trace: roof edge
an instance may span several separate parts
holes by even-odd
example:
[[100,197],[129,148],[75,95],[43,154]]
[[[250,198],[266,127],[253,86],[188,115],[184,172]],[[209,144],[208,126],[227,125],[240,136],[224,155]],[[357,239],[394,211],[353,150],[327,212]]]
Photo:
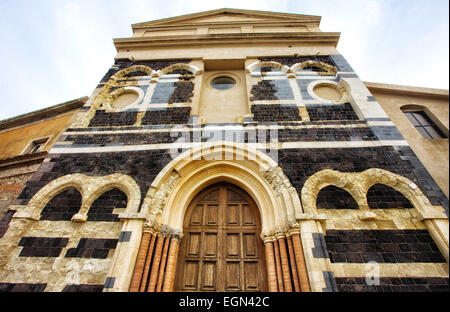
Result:
[[156,24],[165,23],[173,21],[185,20],[203,16],[224,13],[234,13],[263,15],[272,14],[276,14],[279,16],[281,16],[293,18],[302,16],[311,18],[315,20],[320,24],[321,16],[303,14],[289,13],[278,12],[259,10],[252,10],[229,8],[222,8],[218,9],[204,11],[193,13],[186,14],[175,16],[154,20],[132,24],[132,29],[142,27],[151,24]]
[[363,82],[367,88],[371,91],[375,91],[387,93],[404,94],[414,95],[418,96],[427,97],[436,97],[444,99],[449,99],[449,90],[443,89],[432,88],[411,86],[390,84],[383,83],[369,82]]
[[24,124],[30,123],[38,120],[44,118],[53,117],[59,114],[73,110],[82,107],[87,101],[89,97],[85,96],[73,100],[58,104],[42,109],[10,118],[2,120],[0,120],[0,130],[2,130]]

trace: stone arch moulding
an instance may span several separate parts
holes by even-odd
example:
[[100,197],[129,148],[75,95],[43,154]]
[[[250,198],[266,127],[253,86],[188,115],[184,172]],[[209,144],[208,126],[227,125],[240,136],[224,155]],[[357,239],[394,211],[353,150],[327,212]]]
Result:
[[79,191],[82,196],[82,204],[78,213],[73,216],[72,221],[77,222],[85,222],[87,219],[87,213],[92,203],[102,194],[112,189],[117,188],[126,194],[128,199],[126,210],[127,213],[138,213],[141,196],[139,187],[135,181],[130,177],[122,174],[114,174],[102,177],[88,176],[81,174],[72,174],[61,177],[50,182],[36,193],[29,202],[23,211],[14,217],[24,217],[35,220],[39,220],[41,211],[52,198],[63,191],[73,188]]
[[[360,218],[366,218],[369,208],[366,196],[368,190],[375,184],[383,184],[391,187],[403,194],[411,203],[415,209],[411,212],[413,220],[424,223],[447,262],[449,261],[449,225],[448,218],[444,212],[432,206],[428,199],[416,184],[406,178],[391,172],[377,168],[373,168],[360,172],[344,173],[328,169],[320,171],[308,178],[303,187],[301,194],[302,203],[305,213],[317,213],[316,201],[318,193],[323,187],[330,185],[334,185],[348,191],[354,197],[362,211]],[[376,214],[369,211],[370,219],[376,218]]]
[[290,77],[292,75],[302,68],[314,66],[325,70],[325,72],[318,72],[319,75],[335,75],[337,72],[337,67],[324,63],[310,60],[303,62],[294,64],[290,67],[274,61],[259,61],[251,64],[246,68],[246,72],[251,74],[257,69],[263,67],[271,67],[279,69]]
[[322,69],[326,71],[324,72],[318,72],[319,75],[335,75],[337,72],[337,68],[334,66],[321,62],[320,62],[313,60],[308,60],[303,62],[294,64],[290,67],[290,71],[291,73],[295,73],[299,70],[306,67],[317,67]]
[[429,201],[416,184],[406,178],[394,173],[382,169],[372,168],[361,172],[341,172],[328,169],[320,171],[309,177],[305,183],[301,192],[301,197],[303,206],[306,213],[317,213],[317,208],[315,202],[318,192],[323,188],[329,185],[333,185],[341,188],[349,192],[356,200],[361,210],[370,210],[367,202],[366,195],[369,188],[378,183],[387,185],[395,189],[404,195],[409,200],[419,213],[424,214],[433,209]]
[[255,201],[261,214],[263,235],[277,230],[281,227],[289,226],[295,223],[296,215],[303,213],[298,195],[281,169],[273,159],[255,149],[250,149],[241,144],[223,142],[218,144],[206,144],[186,152],[175,158],[154,180],[144,200],[141,211],[146,217],[148,224],[160,225],[162,224],[181,231],[185,212],[190,202],[196,194],[206,187],[218,181],[226,181],[237,185],[247,192]]
[[200,75],[204,72],[200,69],[193,65],[181,63],[177,63],[168,66],[162,69],[157,71],[152,74],[152,77],[155,78],[161,77],[174,70],[178,69],[182,69],[186,70],[190,72],[195,76]]
[[119,71],[112,76],[111,77],[108,82],[112,81],[116,81],[123,77],[127,74],[136,71],[141,71],[146,73],[150,76],[152,76],[155,72],[154,70],[147,66],[143,65],[134,65],[125,68]]
[[248,66],[247,65],[246,72],[251,74],[252,73],[259,68],[264,67],[272,67],[278,69],[286,74],[289,73],[290,69],[289,67],[278,62],[272,61],[260,61],[253,63]]
[[[111,88],[127,88],[133,87],[133,91],[138,92],[140,102],[142,99],[142,91],[136,86],[138,85],[136,80],[127,80],[121,81],[124,75],[136,71],[141,71],[147,73],[150,77],[156,72],[149,67],[144,65],[134,65],[125,68],[117,72],[109,78],[102,88],[85,103],[85,107],[90,108],[85,112],[78,112],[71,125],[71,127],[82,127],[80,128],[88,127],[90,120],[94,117],[95,113],[98,109],[103,109],[109,112],[117,112],[111,106],[112,101],[120,95],[124,90],[116,92],[110,92]],[[105,103],[105,108],[100,106]]]

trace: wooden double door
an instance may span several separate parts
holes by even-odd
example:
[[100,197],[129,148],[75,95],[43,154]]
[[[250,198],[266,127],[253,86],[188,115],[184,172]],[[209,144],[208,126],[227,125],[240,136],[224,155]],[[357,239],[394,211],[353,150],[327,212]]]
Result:
[[180,247],[174,291],[216,291],[220,292],[237,291],[267,291],[267,281],[263,242],[260,237],[261,225],[259,212],[252,198],[238,187],[227,183],[219,183],[211,186],[199,193],[191,203],[186,213],[184,223],[184,235]]

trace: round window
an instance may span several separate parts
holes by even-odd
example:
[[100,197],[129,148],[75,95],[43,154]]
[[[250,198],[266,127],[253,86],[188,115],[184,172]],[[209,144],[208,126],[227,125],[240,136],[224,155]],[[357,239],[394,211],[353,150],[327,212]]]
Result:
[[219,90],[225,90],[230,89],[236,85],[236,81],[232,78],[228,76],[220,76],[218,77],[213,79],[211,83],[211,86],[216,89]]

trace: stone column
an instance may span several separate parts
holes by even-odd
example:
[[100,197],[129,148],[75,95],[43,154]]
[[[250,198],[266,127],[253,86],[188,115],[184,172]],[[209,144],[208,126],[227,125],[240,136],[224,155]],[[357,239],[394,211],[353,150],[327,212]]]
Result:
[[273,243],[272,241],[269,241],[265,242],[265,249],[266,261],[267,273],[269,292],[278,292],[277,276],[275,263],[274,248]]
[[151,234],[147,232],[145,232],[142,236],[141,242],[137,258],[132,279],[129,290],[131,292],[138,292],[142,277],[144,269],[145,262],[149,245],[151,238]]
[[295,292],[300,292],[301,290],[299,280],[299,276],[298,274],[296,262],[295,255],[292,242],[292,238],[293,237],[289,236],[286,239],[287,241],[289,257],[291,267],[292,271],[292,280],[293,278],[294,288]]
[[156,292],[161,292],[163,280],[164,280],[164,276],[166,264],[167,257],[169,244],[170,244],[170,237],[165,237],[164,240],[164,246],[163,248],[161,262],[159,270],[157,282],[156,287]]
[[150,245],[148,249],[146,260],[142,277],[139,292],[145,292],[145,291],[147,284],[147,280],[153,255],[153,253],[154,246],[156,239],[156,235],[152,233],[151,234]]
[[159,271],[160,262],[162,254],[162,250],[165,238],[164,236],[157,236],[156,239],[156,244],[151,271],[150,273],[150,277],[148,285],[147,292],[154,292],[155,290],[156,285]]
[[279,292],[284,292],[283,276],[282,275],[281,263],[279,247],[278,242],[277,240],[274,240],[273,245],[274,243],[275,259],[276,269],[278,285],[279,287]]
[[277,239],[280,251],[280,256],[282,273],[285,293],[286,292],[292,292],[291,276],[289,267],[288,256],[286,247],[285,238],[283,237],[278,237],[278,239]]
[[297,269],[298,278],[300,283],[300,287],[302,292],[311,292],[310,288],[307,271],[304,256],[302,245],[299,233],[294,233],[292,236],[292,242],[294,250]]
[[178,259],[179,241],[181,240],[181,236],[179,237],[172,237],[170,241],[170,245],[168,254],[167,265],[164,281],[162,291],[165,292],[169,292],[173,291],[173,288],[175,276],[177,260]]

